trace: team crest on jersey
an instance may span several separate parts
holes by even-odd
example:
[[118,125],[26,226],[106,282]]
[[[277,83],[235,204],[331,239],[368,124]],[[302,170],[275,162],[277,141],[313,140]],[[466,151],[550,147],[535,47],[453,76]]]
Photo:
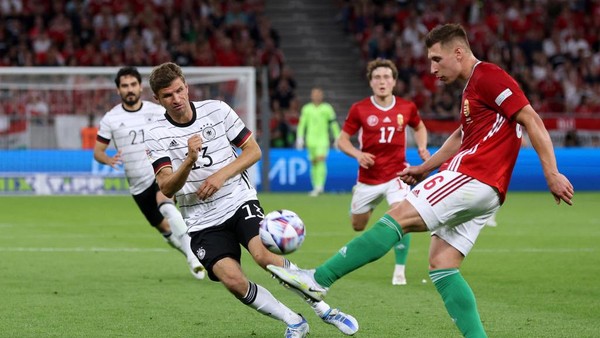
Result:
[[367,119],[366,121],[368,125],[372,127],[376,126],[379,122],[379,121],[378,117],[374,115],[370,115]]
[[206,252],[204,248],[201,247],[197,250],[196,255],[200,261],[201,260],[205,257]]
[[468,99],[465,99],[463,103],[463,113],[465,117],[466,121],[466,123],[468,123],[472,122],[470,115],[470,104]]
[[216,132],[214,128],[210,126],[209,127],[205,127],[202,131],[203,139],[207,141],[214,139],[216,136]]
[[397,122],[398,124],[397,131],[402,131],[403,129],[404,122],[404,118],[402,114],[398,114],[397,117]]

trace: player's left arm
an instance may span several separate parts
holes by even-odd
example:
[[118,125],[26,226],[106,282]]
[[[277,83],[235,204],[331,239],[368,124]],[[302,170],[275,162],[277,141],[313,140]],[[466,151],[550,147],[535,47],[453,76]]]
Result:
[[256,141],[252,136],[249,136],[244,143],[240,145],[241,153],[236,159],[213,174],[206,178],[206,179],[199,188],[196,193],[199,198],[203,200],[211,196],[222,187],[225,181],[232,177],[241,173],[257,162],[261,158],[262,154],[260,147]]
[[425,161],[431,156],[427,148],[427,143],[428,137],[427,130],[423,121],[420,121],[418,125],[414,129],[414,136],[420,158]]
[[338,124],[336,113],[332,106],[329,113],[329,118],[328,125],[332,135],[334,142],[334,146],[336,149],[340,149],[338,147],[337,140],[340,135],[341,130],[340,127],[339,122]]
[[574,188],[568,179],[558,171],[557,164],[551,139],[541,119],[529,103],[519,110],[515,115],[515,120],[525,128],[529,136],[531,143],[539,157],[548,186],[558,205],[561,200],[572,206],[572,199],[574,192]]

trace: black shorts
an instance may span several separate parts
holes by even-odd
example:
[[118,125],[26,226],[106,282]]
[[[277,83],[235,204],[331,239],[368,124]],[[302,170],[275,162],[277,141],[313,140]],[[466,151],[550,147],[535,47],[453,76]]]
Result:
[[259,234],[259,226],[260,222],[264,217],[264,212],[258,200],[252,200],[243,204],[232,217],[228,219],[221,225],[215,226],[196,232],[190,233],[192,250],[206,269],[211,280],[218,281],[217,277],[212,273],[212,268],[217,261],[226,257],[230,257],[241,263],[241,250],[240,243],[247,251],[249,241]]
[[156,227],[163,221],[164,217],[160,212],[157,203],[157,194],[159,191],[158,185],[155,180],[152,185],[140,194],[136,195],[132,195],[135,201],[141,211],[144,215],[148,222],[154,227]]

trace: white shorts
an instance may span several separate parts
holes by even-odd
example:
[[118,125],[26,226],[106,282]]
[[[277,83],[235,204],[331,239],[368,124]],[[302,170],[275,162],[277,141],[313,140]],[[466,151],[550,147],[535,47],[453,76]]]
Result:
[[375,185],[369,185],[359,182],[354,186],[351,204],[351,214],[363,214],[375,209],[380,202],[386,197],[388,205],[404,200],[410,191],[410,187],[398,178],[395,178],[383,184]]
[[462,173],[446,170],[429,177],[413,188],[406,199],[413,205],[425,222],[432,235],[436,235],[458,250],[465,256],[469,253],[486,222],[497,210],[500,206],[500,200],[497,191],[492,187]]

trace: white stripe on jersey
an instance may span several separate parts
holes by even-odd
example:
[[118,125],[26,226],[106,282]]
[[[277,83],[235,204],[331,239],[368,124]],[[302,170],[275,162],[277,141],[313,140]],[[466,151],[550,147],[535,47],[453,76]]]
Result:
[[484,138],[483,141],[485,141],[491,137],[498,132],[498,131],[504,123],[506,120],[503,116],[497,113],[496,116],[496,120],[492,128]]
[[222,101],[212,100],[191,102],[195,120],[183,125],[173,123],[166,118],[162,118],[148,128],[146,145],[151,163],[161,163],[168,158],[174,171],[177,171],[187,156],[187,150],[188,138],[196,134],[202,137],[202,148],[198,159],[190,173],[182,189],[175,194],[181,212],[188,226],[188,231],[193,232],[221,224],[231,217],[248,200],[257,199],[256,191],[251,185],[245,172],[228,179],[220,189],[210,198],[204,201],[198,199],[195,193],[204,181],[208,177],[236,159],[237,155],[232,143],[241,133],[247,130],[243,122],[231,107]]
[[454,171],[458,171],[458,168],[462,159],[464,156],[472,154],[476,152],[478,147],[478,143],[475,147],[469,149],[463,150],[464,151],[458,153],[452,160],[448,166],[448,170]]
[[[477,151],[479,144],[478,144],[473,147],[469,149],[464,150],[459,153],[453,158],[448,167],[449,170],[453,171],[457,171],[461,161],[464,156],[473,154]],[[506,122],[506,118],[499,114],[496,114],[496,120],[492,126],[491,130],[488,133],[484,138],[482,142],[485,141],[497,133],[505,122]]]
[[146,155],[144,141],[146,132],[145,129],[148,125],[157,120],[164,117],[165,109],[161,106],[148,101],[142,101],[142,107],[137,111],[128,111],[123,108],[122,104],[117,105],[104,115],[100,123],[98,135],[103,138],[112,141],[116,148],[121,151],[121,155],[127,179],[130,186],[130,192],[134,195],[140,194],[150,186],[155,179],[151,164]]

